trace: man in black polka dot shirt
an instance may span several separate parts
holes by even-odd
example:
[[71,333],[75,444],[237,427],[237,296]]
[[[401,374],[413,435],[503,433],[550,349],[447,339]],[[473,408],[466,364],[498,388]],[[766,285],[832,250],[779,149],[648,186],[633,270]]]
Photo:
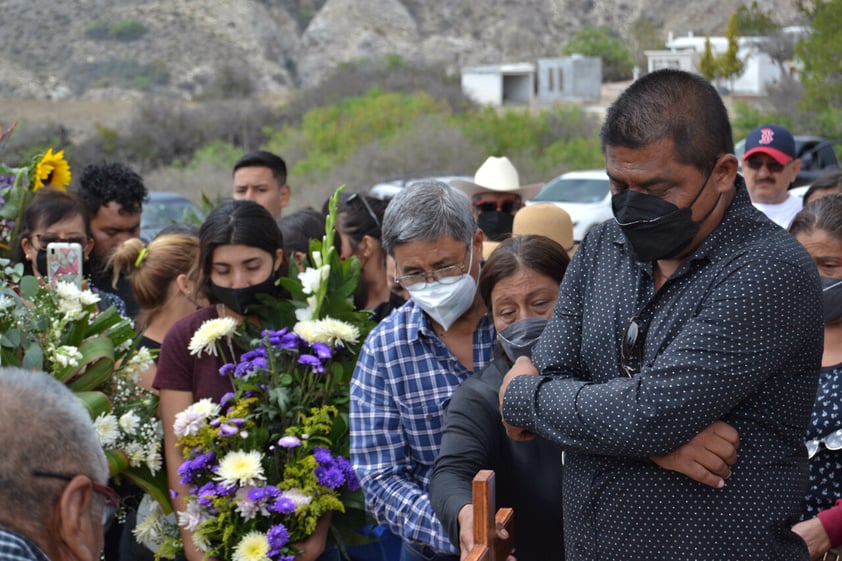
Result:
[[[561,446],[565,454],[563,502],[567,560],[808,560],[806,544],[789,529],[797,519],[807,486],[807,458],[802,438],[812,410],[822,350],[822,315],[817,268],[797,242],[753,207],[737,170],[730,123],[720,97],[708,82],[693,74],[666,69],[648,75],[631,85],[610,108],[601,134],[616,216],[588,234],[568,269],[554,314],[534,352],[535,366],[521,358],[507,376],[500,392],[502,413],[512,438],[545,437]],[[725,485],[704,485],[649,459],[671,452],[720,419],[739,431],[740,449]]]

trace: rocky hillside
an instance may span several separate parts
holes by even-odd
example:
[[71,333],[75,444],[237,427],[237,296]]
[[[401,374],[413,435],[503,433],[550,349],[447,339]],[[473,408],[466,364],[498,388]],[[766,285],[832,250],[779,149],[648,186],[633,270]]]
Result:
[[[462,65],[522,61],[556,54],[560,46],[582,26],[607,26],[624,35],[633,20],[645,16],[665,31],[723,34],[729,14],[746,0],[699,0],[689,3],[666,0],[348,0],[24,0],[3,0],[0,21],[0,98],[49,99],[129,99],[153,92],[182,99],[195,99],[217,95],[281,95],[293,88],[318,84],[336,65],[353,60],[400,56],[403,61],[442,64],[455,75]],[[785,24],[795,19],[795,0],[765,0],[763,6],[774,10]]]

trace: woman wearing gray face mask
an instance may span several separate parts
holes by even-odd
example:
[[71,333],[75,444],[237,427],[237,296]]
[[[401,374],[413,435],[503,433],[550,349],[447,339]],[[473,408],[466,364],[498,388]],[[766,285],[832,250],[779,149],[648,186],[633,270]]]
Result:
[[825,326],[824,331],[824,347],[816,401],[804,441],[810,461],[810,490],[805,500],[802,521],[792,529],[806,541],[812,559],[819,559],[832,548],[825,558],[836,559],[838,554],[842,555],[842,482],[838,481],[842,469],[842,413],[838,406],[842,397],[842,201],[842,194],[833,194],[812,201],[795,216],[789,230],[806,249],[817,265],[822,282]]
[[505,241],[496,248],[479,273],[478,289],[497,328],[498,339],[494,361],[479,374],[465,381],[455,392],[448,407],[440,451],[431,481],[431,501],[451,540],[464,553],[472,547],[473,513],[471,505],[471,480],[479,469],[494,469],[496,473],[496,505],[513,507],[515,512],[515,553],[519,561],[563,559],[561,496],[561,459],[559,449],[544,441],[517,442],[507,439],[498,411],[498,391],[504,375],[518,355],[529,355],[555,305],[561,280],[569,262],[567,254],[559,244],[542,236],[520,236]]

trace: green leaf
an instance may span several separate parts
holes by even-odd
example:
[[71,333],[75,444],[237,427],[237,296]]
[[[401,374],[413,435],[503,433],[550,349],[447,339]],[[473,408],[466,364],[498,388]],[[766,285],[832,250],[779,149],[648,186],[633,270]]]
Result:
[[20,280],[19,289],[21,297],[27,300],[31,300],[34,299],[38,292],[39,286],[39,281],[32,276],[25,276]]
[[24,369],[43,371],[44,367],[44,358],[42,348],[36,343],[34,343],[29,346],[25,352],[20,366]]
[[20,345],[21,341],[21,336],[19,330],[15,329],[10,329],[3,334],[0,338],[0,345],[7,347],[16,347]]
[[87,340],[79,349],[83,357],[81,362],[82,366],[78,369],[77,373],[67,385],[72,389],[76,391],[92,390],[100,387],[111,378],[114,368],[114,361],[113,346],[110,340],[104,336]]
[[83,404],[87,408],[92,419],[95,419],[102,414],[108,413],[111,409],[111,402],[108,397],[104,393],[97,391],[80,391],[75,393]]
[[129,460],[125,453],[121,450],[115,450],[106,450],[105,453],[109,469],[109,473],[111,477],[115,476],[124,472],[129,466]]
[[168,487],[165,470],[159,470],[154,476],[146,467],[130,467],[121,473],[121,475],[135,484],[152,497],[158,502],[165,514],[169,514],[173,512],[173,508],[169,498]]

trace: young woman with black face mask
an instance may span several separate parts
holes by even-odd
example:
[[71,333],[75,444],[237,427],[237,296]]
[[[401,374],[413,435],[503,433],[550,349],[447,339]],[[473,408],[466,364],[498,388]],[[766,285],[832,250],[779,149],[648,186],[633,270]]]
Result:
[[[260,296],[283,297],[283,292],[274,282],[287,273],[287,261],[284,254],[282,235],[275,221],[266,209],[253,201],[244,200],[225,203],[213,210],[200,228],[197,283],[211,304],[176,322],[165,336],[159,357],[157,371],[153,386],[160,391],[159,413],[163,421],[165,455],[169,487],[176,491],[174,506],[177,511],[185,511],[186,486],[182,485],[177,470],[184,458],[176,445],[173,424],[176,414],[200,399],[209,398],[218,403],[226,393],[233,389],[228,378],[219,375],[219,368],[225,363],[237,360],[244,350],[232,346],[233,356],[216,356],[206,353],[199,357],[189,353],[188,345],[193,334],[205,321],[228,316],[239,322],[257,322],[257,318],[250,310]],[[300,548],[305,551],[295,561],[316,560],[325,548],[329,519],[324,523],[320,523],[316,531]],[[181,528],[187,561],[200,561],[204,555],[194,545],[189,531]]]

